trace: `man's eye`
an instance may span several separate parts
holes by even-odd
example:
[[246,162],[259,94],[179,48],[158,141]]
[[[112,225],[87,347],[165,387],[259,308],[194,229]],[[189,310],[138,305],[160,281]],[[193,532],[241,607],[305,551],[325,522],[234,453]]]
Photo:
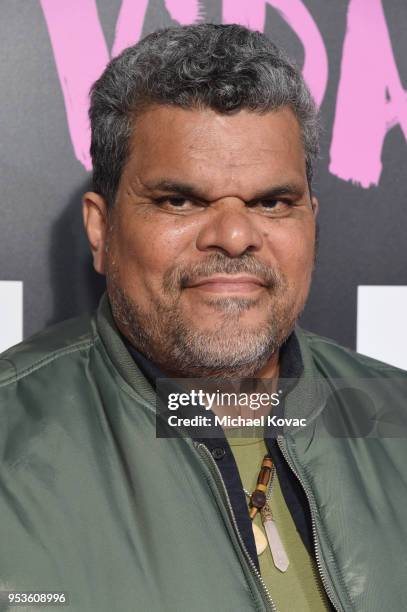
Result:
[[180,197],[174,196],[166,196],[155,199],[155,203],[159,205],[168,209],[171,208],[186,209],[192,208],[195,204],[190,200],[184,197],[178,196]]
[[164,201],[176,207],[181,207],[185,205],[187,203],[189,203],[189,201],[182,197],[170,197],[172,198],[168,198],[165,200]]
[[268,199],[264,200],[260,200],[249,205],[251,208],[258,208],[276,212],[281,212],[285,211],[290,207],[291,203],[289,200],[277,199]]

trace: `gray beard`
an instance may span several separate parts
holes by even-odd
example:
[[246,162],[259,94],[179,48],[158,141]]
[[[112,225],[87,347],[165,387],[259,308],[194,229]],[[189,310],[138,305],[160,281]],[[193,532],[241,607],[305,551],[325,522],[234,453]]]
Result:
[[[180,293],[178,283],[178,297],[169,304],[159,301],[150,312],[144,312],[122,289],[116,281],[116,274],[108,275],[108,292],[114,319],[133,346],[151,360],[165,372],[178,377],[233,378],[250,378],[263,368],[289,335],[293,328],[298,314],[285,298],[287,294],[287,281],[282,275],[273,273],[272,286],[268,287],[261,297],[254,298],[233,296],[206,298],[204,302],[223,315],[216,318],[216,324],[205,330],[196,329],[192,321],[188,321],[182,313],[179,305]],[[260,300],[269,300],[269,316],[265,322],[251,327],[239,324],[241,313],[258,305]],[[168,291],[170,284],[168,280],[164,284],[164,292]]]

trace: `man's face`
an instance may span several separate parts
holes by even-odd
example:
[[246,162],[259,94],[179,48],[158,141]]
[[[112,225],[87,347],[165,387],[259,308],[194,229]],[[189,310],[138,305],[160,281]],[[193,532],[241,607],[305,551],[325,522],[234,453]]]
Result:
[[286,108],[264,114],[242,110],[232,115],[219,114],[209,109],[187,110],[176,107],[154,106],[137,118],[129,156],[120,181],[117,197],[103,241],[104,261],[109,296],[115,320],[122,331],[138,349],[168,372],[180,376],[255,376],[263,369],[289,334],[306,301],[314,262],[316,200],[311,200],[307,182],[304,153],[299,125],[292,111]]

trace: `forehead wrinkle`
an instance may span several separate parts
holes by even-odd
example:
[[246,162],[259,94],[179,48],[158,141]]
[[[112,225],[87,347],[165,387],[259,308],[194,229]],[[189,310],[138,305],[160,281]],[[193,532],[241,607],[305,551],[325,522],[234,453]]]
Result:
[[151,191],[148,186],[144,184],[141,178],[137,175],[127,176],[127,182],[125,190],[126,195],[131,195],[142,196],[147,192]]
[[226,172],[237,169],[266,167],[271,169],[272,165],[280,166],[282,157],[287,155],[290,152],[291,146],[268,147],[258,148],[260,147],[246,148],[240,146],[235,148],[231,147],[225,147],[203,146],[196,144],[189,148],[189,157],[195,163],[200,164],[204,164],[206,170],[212,167],[214,168],[214,173],[217,174],[221,171]]

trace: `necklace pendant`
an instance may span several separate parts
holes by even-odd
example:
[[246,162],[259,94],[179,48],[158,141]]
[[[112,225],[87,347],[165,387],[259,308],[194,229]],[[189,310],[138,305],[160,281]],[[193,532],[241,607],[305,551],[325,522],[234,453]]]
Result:
[[275,566],[279,571],[284,572],[286,571],[289,565],[289,560],[283,544],[280,537],[276,524],[274,520],[269,506],[266,504],[261,510],[261,516],[264,528],[266,533],[272,556]]
[[268,544],[267,540],[261,529],[254,523],[252,523],[252,528],[256,547],[257,555],[261,555],[264,551],[267,548]]

